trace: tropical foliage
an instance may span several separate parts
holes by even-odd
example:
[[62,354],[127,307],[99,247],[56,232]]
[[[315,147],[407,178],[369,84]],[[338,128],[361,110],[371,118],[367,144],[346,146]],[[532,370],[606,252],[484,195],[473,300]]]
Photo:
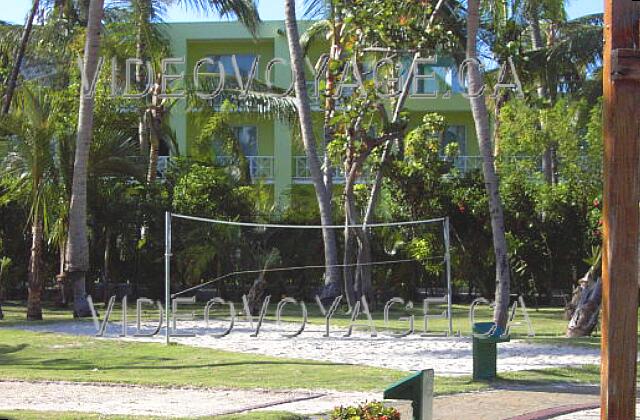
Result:
[[[323,119],[296,120],[303,112],[304,70],[298,72],[298,98],[270,96],[258,81],[258,92],[243,102],[237,98],[237,86],[229,85],[221,105],[193,108],[203,129],[187,150],[177,150],[169,122],[173,104],[159,99],[157,82],[145,100],[126,101],[110,96],[110,68],[103,68],[91,107],[79,95],[82,83],[75,58],[91,38],[89,6],[100,2],[44,1],[33,3],[39,11],[31,28],[0,24],[0,83],[11,107],[0,119],[0,255],[12,264],[3,264],[0,295],[28,300],[28,319],[40,319],[42,298],[69,305],[73,296],[68,263],[86,258],[77,268],[75,303],[89,293],[101,300],[114,292],[161,297],[164,211],[231,220],[330,225],[339,220],[351,224],[450,217],[455,292],[491,296],[496,288],[492,195],[501,199],[508,285],[516,293],[544,302],[558,289],[568,290],[588,267],[584,261],[600,243],[601,174],[601,18],[595,15],[568,21],[561,1],[479,2],[477,49],[488,70],[479,75],[488,81],[486,100],[476,100],[485,122],[491,117],[495,130],[486,132],[485,168],[495,169],[495,189],[487,195],[486,171],[458,169],[456,143],[443,146],[442,134],[451,122],[432,112],[415,121],[410,120],[403,95],[381,100],[371,74],[371,62],[381,58],[410,60],[442,51],[459,61],[463,56],[467,10],[458,2],[368,0],[345,2],[309,1],[309,11],[319,18],[301,38],[298,62],[315,42],[327,51],[326,81],[321,84]],[[427,230],[346,228],[342,235],[302,232],[209,227],[187,222],[176,224],[174,284],[181,288],[211,281],[242,267],[329,265],[331,274],[314,269],[296,274],[273,272],[253,291],[257,301],[267,293],[312,299],[319,290],[326,296],[345,291],[351,304],[364,295],[372,300],[395,295],[416,299],[417,289],[441,285],[442,266],[431,258],[444,252],[439,232]],[[234,113],[244,112],[293,123],[295,136],[304,138],[315,186],[294,185],[289,208],[275,208],[271,186],[251,181],[249,165],[231,125]],[[100,52],[108,60],[116,58],[120,71],[127,56],[155,62],[167,53],[162,21],[169,0],[122,0],[94,10],[93,42],[101,22]],[[252,0],[184,2],[186,6],[237,18],[255,35],[260,23]],[[523,96],[506,89],[492,97],[492,87],[515,75],[494,70],[511,61],[521,79]],[[256,276],[240,276],[215,286],[234,299],[256,284]],[[174,158],[161,180],[157,179],[159,149],[170,150]],[[365,265],[391,258],[411,258],[420,264],[390,267]],[[359,85],[355,94],[344,98],[337,95],[341,83]],[[222,164],[211,148],[211,137],[221,141],[220,153],[231,160]],[[144,90],[145,70],[136,71],[136,89]],[[399,77],[399,69],[387,68],[385,78]],[[333,184],[338,172],[345,173],[345,185]],[[290,12],[287,31],[297,28]],[[87,201],[78,208],[79,195]]]

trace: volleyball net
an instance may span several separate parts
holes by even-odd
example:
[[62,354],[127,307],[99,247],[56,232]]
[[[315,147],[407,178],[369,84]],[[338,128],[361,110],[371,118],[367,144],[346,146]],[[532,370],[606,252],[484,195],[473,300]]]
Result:
[[[217,299],[244,303],[244,309],[257,306],[252,301],[261,301],[268,295],[278,299],[289,298],[307,302],[320,301],[328,297],[332,303],[336,295],[344,295],[342,303],[349,308],[364,296],[372,309],[382,309],[382,305],[391,298],[400,297],[405,300],[421,302],[426,299],[443,302],[446,306],[447,317],[451,320],[451,299],[452,295],[449,223],[448,218],[378,223],[366,225],[333,225],[329,226],[228,221],[166,212],[165,218],[165,312],[168,326],[171,301],[179,298],[205,302]],[[323,232],[334,238],[335,256],[331,265],[326,259]]]

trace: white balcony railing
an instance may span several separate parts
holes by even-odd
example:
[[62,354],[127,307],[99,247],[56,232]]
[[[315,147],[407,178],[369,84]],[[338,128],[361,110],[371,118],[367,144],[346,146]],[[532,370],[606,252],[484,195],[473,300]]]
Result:
[[[482,156],[457,156],[454,160],[454,166],[462,172],[467,172],[472,170],[481,169],[483,160],[482,161]],[[449,158],[443,157],[444,160]]]
[[[293,183],[302,184],[311,183],[311,175],[308,161],[306,156],[294,156],[294,162]],[[341,184],[345,182],[345,175],[343,167],[333,167],[334,172],[333,181],[336,184]],[[368,183],[372,179],[370,170],[365,167],[364,173],[360,175],[356,183],[360,184],[363,183]]]
[[[249,173],[252,180],[272,180],[274,177],[274,156],[246,156],[249,167]],[[228,156],[217,156],[216,160],[219,165],[225,166],[233,164],[236,160],[232,157]]]
[[[453,159],[453,166],[462,172],[467,172],[473,170],[482,170],[483,156],[458,156]],[[503,163],[517,164],[518,162],[529,163],[533,162],[540,171],[541,169],[540,160],[534,157],[528,156],[500,156],[499,161]],[[450,158],[442,156],[442,160],[449,160]]]

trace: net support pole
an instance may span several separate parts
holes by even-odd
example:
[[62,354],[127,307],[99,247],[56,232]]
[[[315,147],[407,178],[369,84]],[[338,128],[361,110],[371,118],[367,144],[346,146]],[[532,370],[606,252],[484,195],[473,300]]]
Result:
[[166,335],[166,344],[170,345],[170,305],[171,301],[170,290],[170,275],[171,253],[171,213],[166,211],[165,216],[165,313]]
[[450,222],[449,217],[446,217],[443,222],[444,232],[445,256],[446,273],[447,285],[447,297],[448,295],[447,303],[448,325],[448,332],[449,336],[453,336],[453,325],[452,302],[452,297],[453,293],[452,291],[451,268],[450,243]]

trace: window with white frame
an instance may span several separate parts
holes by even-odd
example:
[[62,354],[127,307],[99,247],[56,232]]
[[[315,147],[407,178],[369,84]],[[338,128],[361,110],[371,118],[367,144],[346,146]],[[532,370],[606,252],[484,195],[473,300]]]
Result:
[[[200,71],[205,74],[219,74],[219,63],[222,63],[226,76],[229,77],[235,78],[235,72],[232,55],[211,55],[206,58],[211,59],[215,64],[207,63],[203,64]],[[241,77],[245,80],[247,79],[256,58],[256,56],[252,54],[235,54],[236,63]]]
[[442,134],[441,141],[441,150],[444,152],[446,146],[451,143],[458,143],[459,156],[464,156],[467,154],[467,150],[466,127],[463,125],[449,125],[446,129]]
[[258,148],[257,127],[250,125],[244,125],[242,126],[237,126],[233,128],[235,136],[239,142],[242,151],[245,156],[258,156]]

